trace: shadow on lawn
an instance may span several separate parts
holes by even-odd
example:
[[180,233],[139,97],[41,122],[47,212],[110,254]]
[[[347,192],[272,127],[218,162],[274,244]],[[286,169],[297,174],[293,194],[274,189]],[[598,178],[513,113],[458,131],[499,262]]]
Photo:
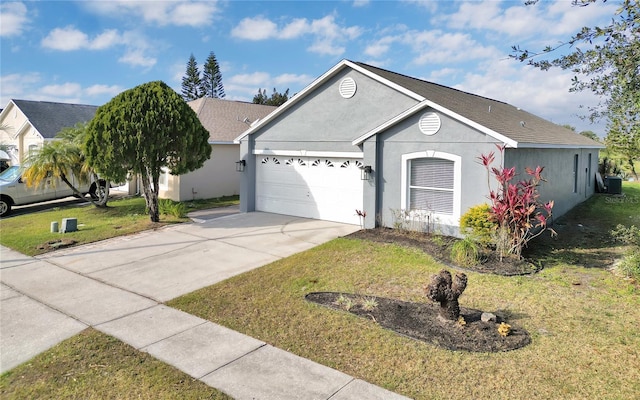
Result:
[[616,241],[610,232],[620,222],[605,213],[598,212],[593,203],[602,199],[600,194],[591,199],[573,209],[553,223],[552,228],[557,232],[557,236],[553,237],[549,234],[545,233],[531,241],[528,248],[523,251],[523,256],[540,263],[544,267],[552,266],[563,262],[569,264],[590,268],[610,268],[617,259],[621,258],[624,251],[621,243]]

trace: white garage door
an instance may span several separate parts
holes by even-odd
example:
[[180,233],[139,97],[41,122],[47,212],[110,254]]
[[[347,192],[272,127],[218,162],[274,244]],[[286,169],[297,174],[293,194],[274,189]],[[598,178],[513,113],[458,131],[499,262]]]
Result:
[[359,224],[359,218],[356,214],[356,209],[363,210],[363,183],[360,170],[362,163],[358,159],[317,157],[290,157],[258,155],[256,161],[256,210],[260,211],[354,224]]

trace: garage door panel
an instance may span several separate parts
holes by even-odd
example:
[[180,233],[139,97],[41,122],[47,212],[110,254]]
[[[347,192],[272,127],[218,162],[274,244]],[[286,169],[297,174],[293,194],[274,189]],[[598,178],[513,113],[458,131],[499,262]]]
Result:
[[256,209],[260,211],[271,212],[310,218],[321,219],[356,224],[360,222],[354,210],[362,208],[362,182],[360,178],[360,168],[361,164],[358,160],[338,158],[299,158],[281,159],[277,157],[257,156],[256,187]]

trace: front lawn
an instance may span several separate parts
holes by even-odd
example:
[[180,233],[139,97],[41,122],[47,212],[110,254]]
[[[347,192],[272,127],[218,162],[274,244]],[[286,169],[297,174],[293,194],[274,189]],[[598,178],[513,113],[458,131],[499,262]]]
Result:
[[[462,398],[581,399],[587,398],[610,399],[635,398],[640,391],[640,290],[634,282],[617,276],[605,267],[586,267],[568,262],[567,253],[549,249],[545,263],[547,267],[537,274],[515,277],[468,273],[469,285],[460,300],[461,306],[499,313],[531,334],[532,343],[522,349],[499,353],[475,353],[451,351],[401,336],[382,328],[372,319],[362,319],[346,312],[331,310],[305,300],[304,296],[309,292],[332,291],[387,297],[415,302],[426,302],[423,287],[443,266],[419,249],[345,238],[341,238],[326,244],[171,301],[169,305],[228,327],[385,388],[418,399]],[[612,196],[597,195],[577,210],[586,218],[607,218],[610,222],[635,222],[640,212],[640,202],[628,201],[622,207],[612,202]],[[624,184],[628,199],[640,199],[640,186]],[[602,249],[621,255],[622,249],[607,241]],[[582,253],[577,246],[571,252]]]
[[231,399],[230,397],[143,352],[138,351],[114,338],[92,329],[87,329],[78,335],[65,341],[48,351],[37,356],[33,359],[3,374],[0,378],[0,398],[5,399],[147,399]]
[[[110,201],[107,208],[97,208],[93,205],[67,206],[46,211],[16,216],[10,218],[0,219],[0,244],[31,256],[41,254],[49,250],[43,245],[49,242],[62,240],[73,241],[78,245],[135,233],[150,229],[156,229],[165,225],[190,221],[188,218],[180,218],[170,215],[161,215],[161,223],[150,223],[144,199],[140,196],[124,199]],[[238,196],[230,196],[216,199],[200,200],[184,202],[187,211],[227,206],[239,203]],[[56,221],[60,223],[63,218],[77,218],[78,224],[78,231],[64,234],[50,232],[51,222]]]

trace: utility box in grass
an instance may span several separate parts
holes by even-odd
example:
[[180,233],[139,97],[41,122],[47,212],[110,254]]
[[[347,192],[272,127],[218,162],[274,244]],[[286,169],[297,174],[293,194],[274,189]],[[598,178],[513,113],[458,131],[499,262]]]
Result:
[[63,233],[72,232],[77,231],[77,218],[63,218],[62,221],[60,232]]

